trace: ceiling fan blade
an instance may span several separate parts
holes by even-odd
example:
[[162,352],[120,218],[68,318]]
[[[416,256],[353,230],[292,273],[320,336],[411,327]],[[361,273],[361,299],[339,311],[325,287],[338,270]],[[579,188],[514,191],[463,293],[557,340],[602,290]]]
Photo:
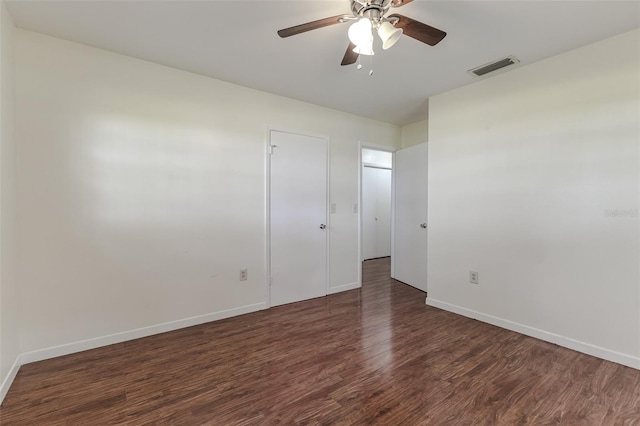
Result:
[[387,18],[396,18],[399,20],[395,26],[403,30],[403,34],[429,45],[434,46],[440,42],[448,33],[420,22],[402,15],[394,14]]
[[353,49],[357,46],[353,43],[350,43],[345,53],[341,63],[342,66],[348,65],[352,64],[356,62],[359,55],[359,54],[353,51]]
[[394,8],[400,7],[412,2],[414,0],[393,0],[392,3],[392,7],[396,7]]
[[283,38],[295,35],[309,31],[340,23],[344,22],[345,19],[352,18],[350,15],[339,15],[331,17],[322,19],[306,23],[283,29],[277,31],[278,35]]

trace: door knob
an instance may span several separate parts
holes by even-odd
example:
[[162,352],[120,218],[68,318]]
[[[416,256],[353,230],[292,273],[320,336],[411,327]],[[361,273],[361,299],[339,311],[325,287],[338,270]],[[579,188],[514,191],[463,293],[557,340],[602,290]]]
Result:
[[424,229],[425,228],[427,228],[427,224],[426,223],[422,223],[421,225],[420,223],[420,227]]
[[325,229],[326,227],[326,225],[324,224],[320,224],[320,229]]

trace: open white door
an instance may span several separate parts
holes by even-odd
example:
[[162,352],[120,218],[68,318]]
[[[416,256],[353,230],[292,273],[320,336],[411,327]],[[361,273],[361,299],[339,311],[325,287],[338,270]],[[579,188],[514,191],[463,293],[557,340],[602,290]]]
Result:
[[271,306],[275,306],[327,295],[327,176],[328,142],[325,138],[278,131],[270,131],[270,204],[269,208],[270,228],[270,294]]
[[424,143],[401,150],[396,151],[395,156],[394,205],[395,209],[394,224],[394,252],[392,256],[392,277],[397,280],[403,282],[426,292],[427,288],[427,179],[428,145]]

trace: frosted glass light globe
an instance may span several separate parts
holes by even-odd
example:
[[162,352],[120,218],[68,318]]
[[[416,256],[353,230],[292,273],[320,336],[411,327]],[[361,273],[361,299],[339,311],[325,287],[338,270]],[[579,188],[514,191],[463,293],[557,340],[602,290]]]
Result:
[[371,33],[372,26],[371,21],[367,18],[362,18],[351,25],[348,32],[348,36],[351,42],[356,45],[367,44],[372,37],[372,31]]

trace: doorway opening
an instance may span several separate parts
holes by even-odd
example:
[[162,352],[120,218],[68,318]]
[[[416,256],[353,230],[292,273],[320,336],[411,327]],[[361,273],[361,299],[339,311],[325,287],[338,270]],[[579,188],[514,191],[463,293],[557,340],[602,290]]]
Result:
[[393,152],[379,148],[362,146],[361,151],[361,165],[360,169],[361,177],[361,244],[360,257],[361,261],[391,257],[392,253],[392,230]]
[[[389,148],[361,145],[360,184],[360,259],[361,263],[369,259],[383,258],[389,255],[391,278],[427,292],[427,188],[428,144],[424,143],[395,151]],[[384,184],[380,183],[385,173],[388,177]],[[373,169],[387,171],[374,173]],[[387,216],[389,220],[389,225],[384,224]],[[383,248],[388,251],[381,252]]]

